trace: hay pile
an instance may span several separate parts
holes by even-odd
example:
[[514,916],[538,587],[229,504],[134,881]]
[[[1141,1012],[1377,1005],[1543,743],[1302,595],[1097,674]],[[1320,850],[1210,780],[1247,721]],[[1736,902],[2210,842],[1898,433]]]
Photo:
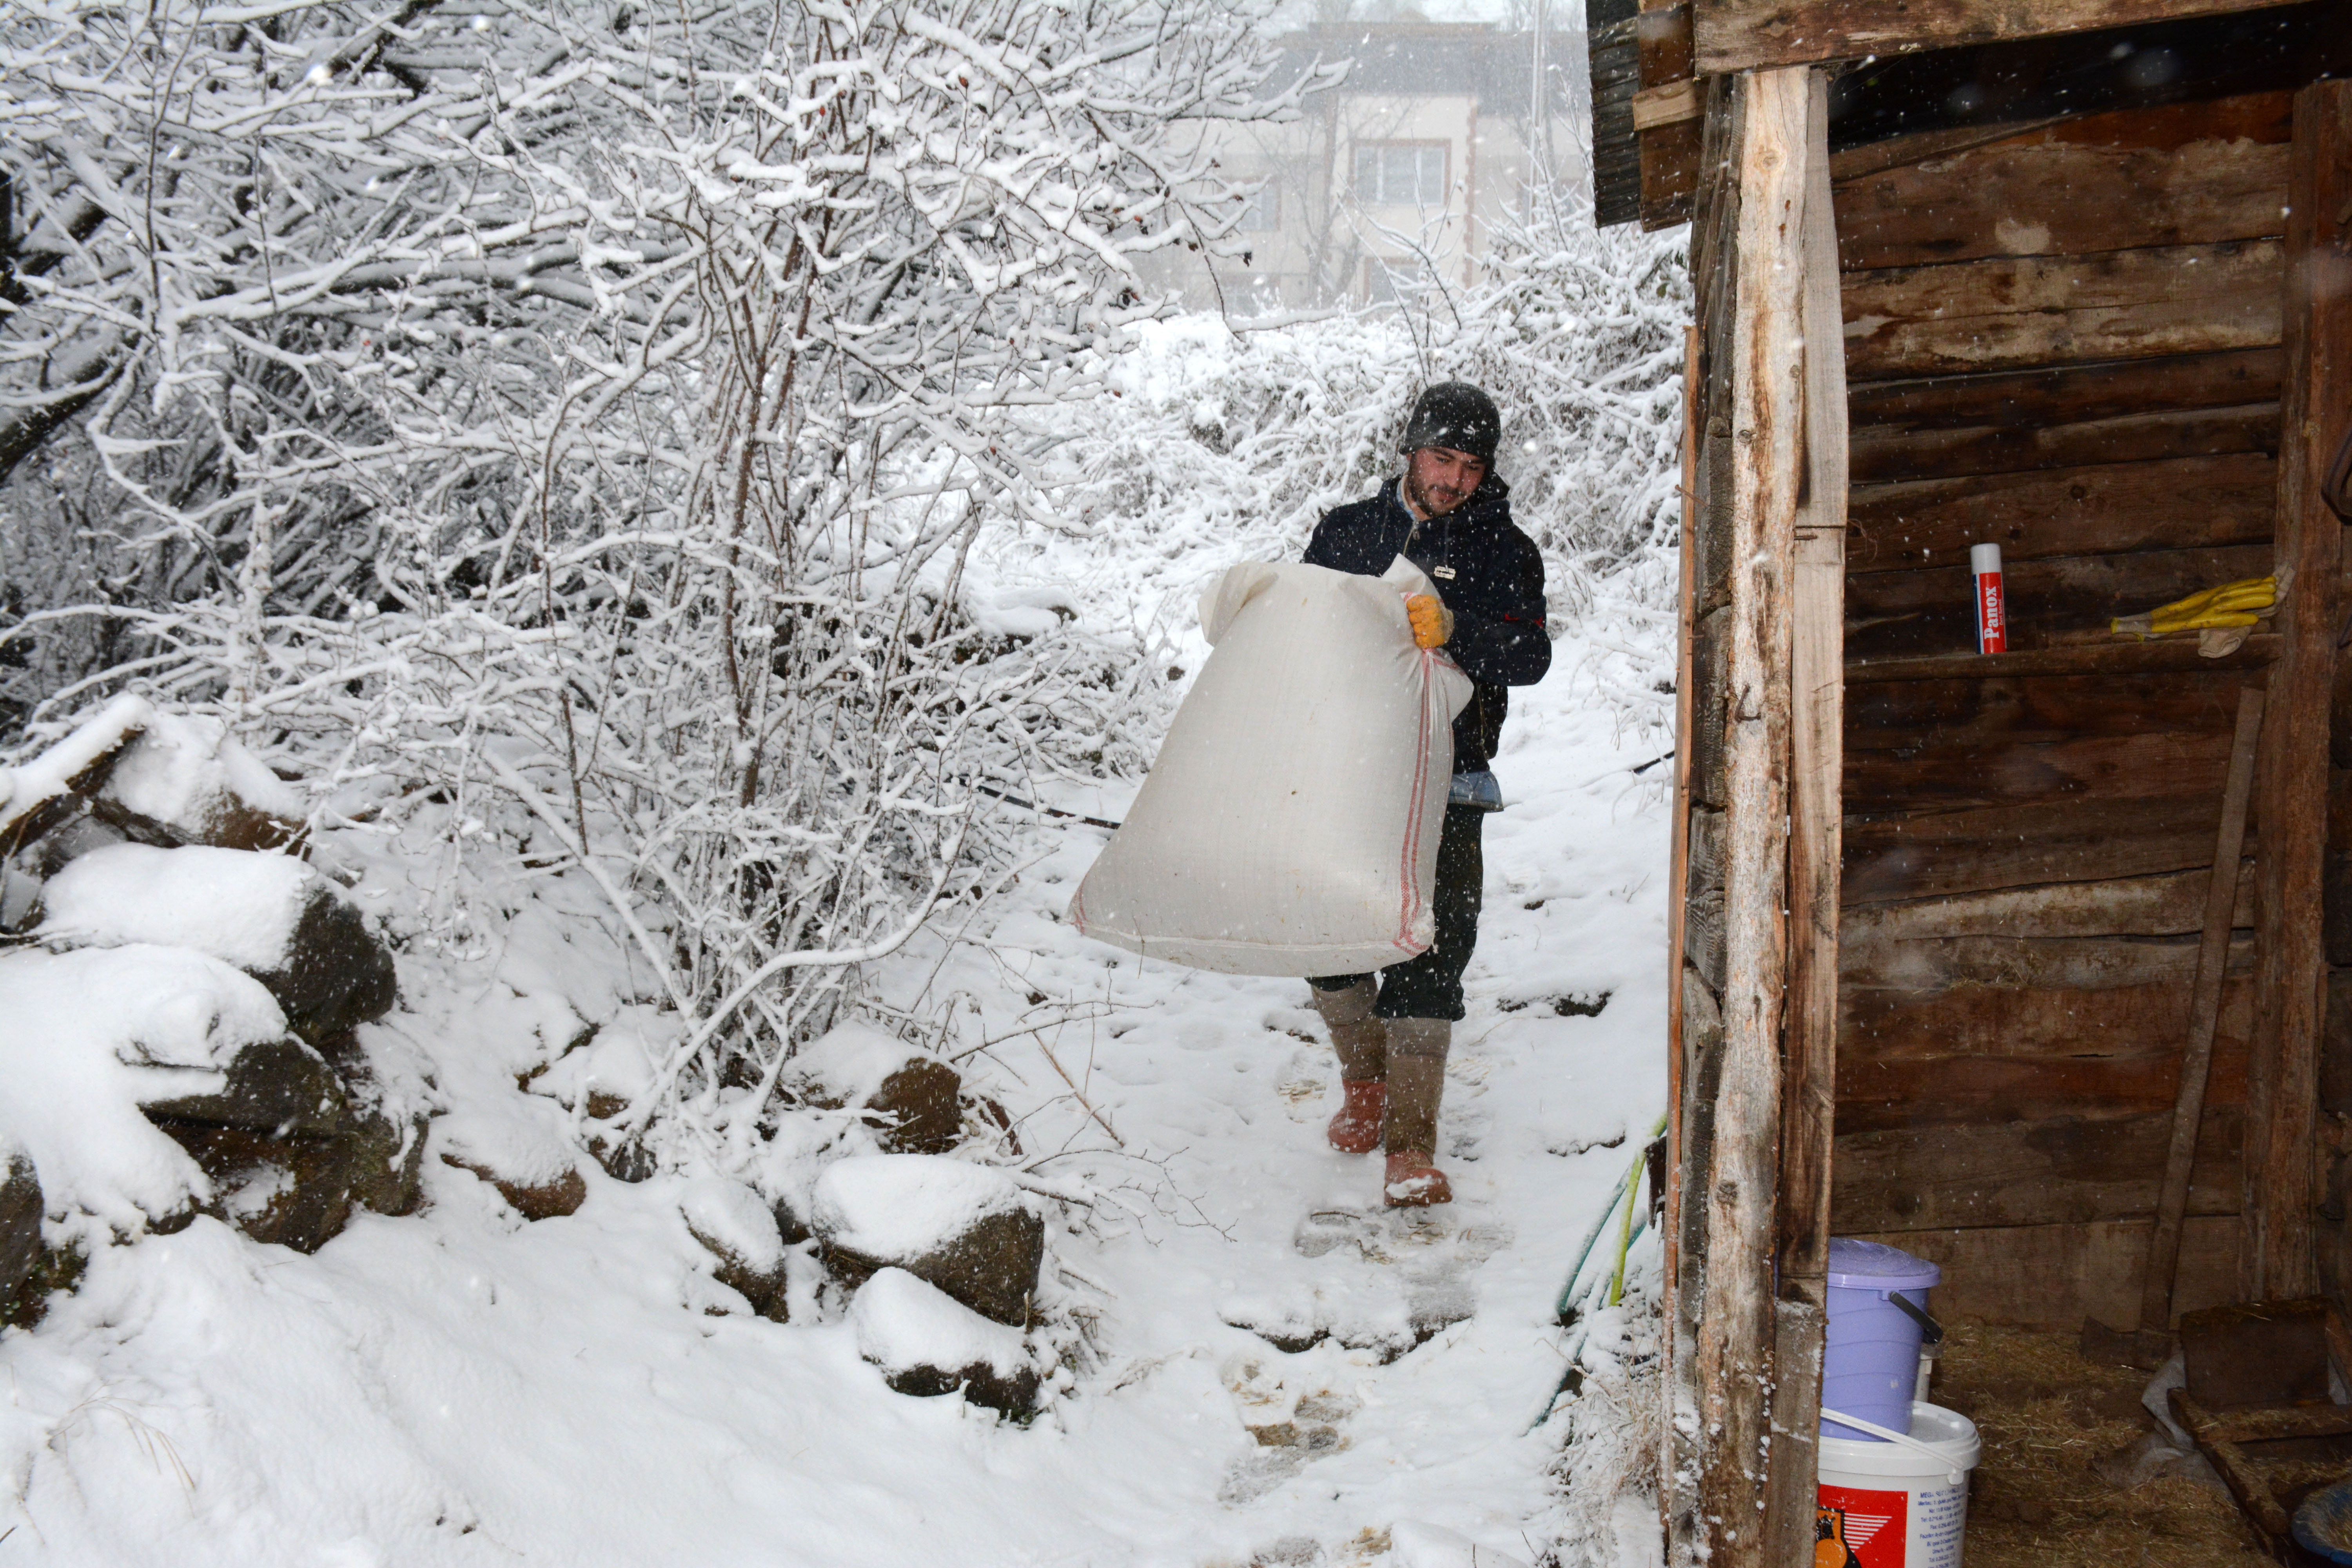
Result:
[[2155,1426],[2139,1402],[2147,1373],[2085,1362],[2071,1335],[1953,1323],[1930,1397],[1978,1423],[1984,1451],[1971,1490],[1965,1557],[1969,1568],[2106,1568],[2124,1563],[2156,1568],[2271,1568],[2272,1563],[2226,1493],[2191,1479],[2161,1478],[2126,1491],[2101,1477],[2094,1465],[2133,1444]]

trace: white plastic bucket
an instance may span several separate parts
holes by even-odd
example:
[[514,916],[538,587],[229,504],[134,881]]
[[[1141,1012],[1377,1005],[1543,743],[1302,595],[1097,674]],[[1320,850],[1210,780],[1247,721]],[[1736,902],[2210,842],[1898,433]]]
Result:
[[1972,1421],[1956,1413],[1921,1401],[1913,1405],[1910,1436],[1922,1447],[1884,1441],[1820,1437],[1816,1563],[1822,1568],[1960,1568],[1969,1475],[1980,1458],[1980,1440]]

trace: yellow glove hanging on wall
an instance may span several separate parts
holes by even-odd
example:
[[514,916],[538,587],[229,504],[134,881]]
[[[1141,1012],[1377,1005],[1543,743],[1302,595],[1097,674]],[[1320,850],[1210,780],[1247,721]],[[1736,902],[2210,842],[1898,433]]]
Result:
[[1433,595],[1421,595],[1408,597],[1406,606],[1417,646],[1424,649],[1433,649],[1444,646],[1452,637],[1454,622],[1452,613]]
[[2150,637],[2193,630],[2252,626],[2273,610],[2277,595],[2277,579],[2268,576],[2224,584],[2139,615],[2115,618],[2110,627],[2115,634]]

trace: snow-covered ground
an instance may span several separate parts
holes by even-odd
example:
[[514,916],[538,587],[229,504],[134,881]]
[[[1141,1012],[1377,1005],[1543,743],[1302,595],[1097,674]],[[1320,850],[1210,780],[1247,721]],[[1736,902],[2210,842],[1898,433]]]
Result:
[[[1322,1142],[1336,1076],[1302,985],[1148,965],[1076,938],[1058,916],[1104,835],[1087,826],[1039,826],[1034,858],[987,920],[893,961],[879,993],[899,1006],[964,992],[975,1046],[960,1068],[1015,1116],[1029,1181],[1088,1202],[1055,1205],[1044,1304],[1073,1352],[1034,1422],[887,1391],[812,1260],[795,1260],[789,1324],[745,1312],[684,1224],[698,1179],[670,1174],[627,1185],[582,1160],[590,1194],[576,1215],[527,1224],[474,1174],[428,1159],[426,1209],[406,1219],[364,1215],[312,1258],[255,1244],[214,1220],[100,1253],[38,1329],[0,1338],[0,1521],[11,1562],[90,1564],[731,1563],[858,1564],[1432,1563],[1538,1558],[1548,1542],[1566,1412],[1529,1432],[1563,1368],[1552,1306],[1575,1246],[1662,1107],[1664,788],[1654,731],[1623,735],[1589,689],[1597,641],[1571,633],[1547,683],[1521,695],[1500,769],[1513,805],[1488,827],[1486,916],[1450,1075],[1442,1136],[1459,1201],[1412,1217],[1379,1209],[1373,1158],[1336,1155]],[[379,1059],[413,1064],[411,1090],[447,1108],[436,1139],[566,1147],[567,1111],[514,1084],[590,1020],[635,1018],[625,954],[569,881],[548,881],[469,950],[403,953],[404,1007],[371,1038]],[[430,875],[390,846],[374,852],[359,891],[397,928]],[[1116,816],[1119,790],[1055,800]]]

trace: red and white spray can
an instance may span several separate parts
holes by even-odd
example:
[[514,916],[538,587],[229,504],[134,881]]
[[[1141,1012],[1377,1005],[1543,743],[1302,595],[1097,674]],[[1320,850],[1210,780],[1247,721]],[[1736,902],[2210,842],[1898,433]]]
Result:
[[1970,547],[1970,561],[1974,587],[1978,652],[1984,655],[2007,651],[2008,623],[2000,545],[1996,543],[1979,543]]

